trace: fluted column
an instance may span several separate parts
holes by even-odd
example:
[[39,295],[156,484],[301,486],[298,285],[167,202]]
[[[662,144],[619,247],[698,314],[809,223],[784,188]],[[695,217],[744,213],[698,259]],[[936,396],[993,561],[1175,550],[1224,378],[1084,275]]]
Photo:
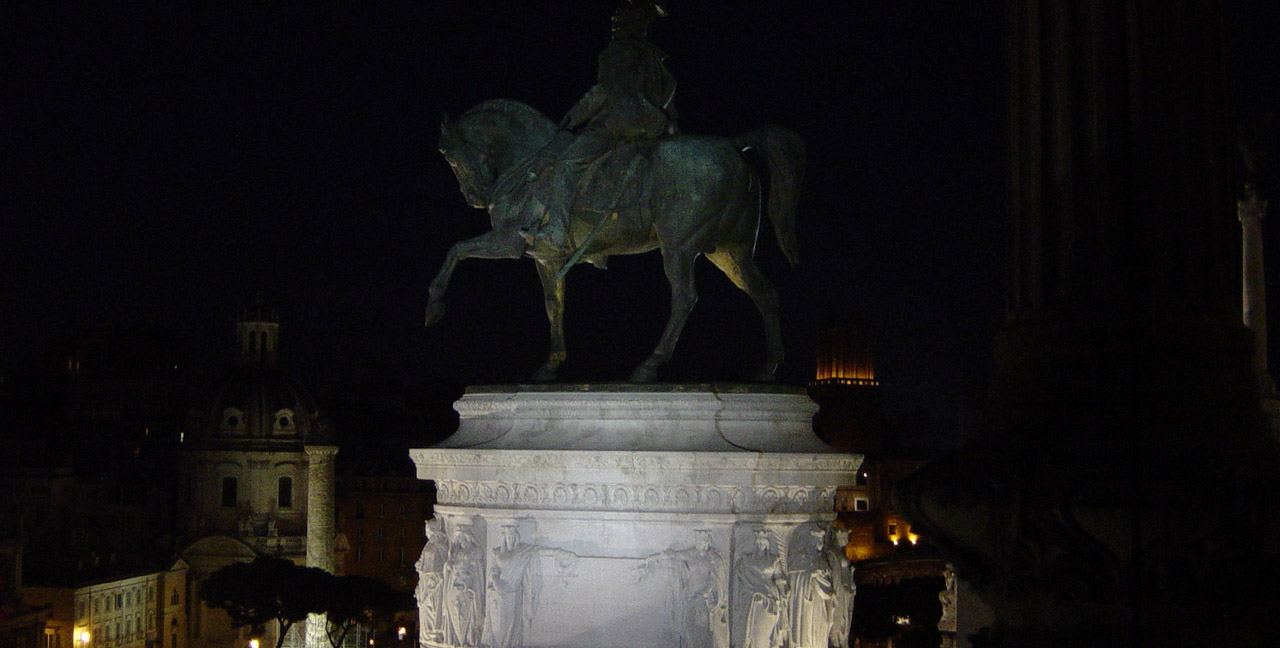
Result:
[[[332,573],[335,566],[334,550],[335,536],[335,459],[339,449],[335,446],[308,445],[304,448],[308,458],[307,506],[307,539],[306,556],[307,566],[319,568]],[[311,614],[306,621],[305,648],[328,648],[329,644],[326,634],[327,619],[323,614]]]
[[915,529],[942,549],[961,577],[991,606],[996,619],[987,646],[1055,648],[1077,647],[1269,645],[1280,608],[1280,513],[1277,506],[1279,453],[1257,403],[1250,335],[1240,323],[1239,242],[1232,220],[1232,137],[1227,116],[1220,2],[1213,0],[1009,0],[1010,60],[1010,217],[1012,248],[1009,313],[996,342],[997,369],[980,429],[960,453],[927,466],[899,486],[899,503]]

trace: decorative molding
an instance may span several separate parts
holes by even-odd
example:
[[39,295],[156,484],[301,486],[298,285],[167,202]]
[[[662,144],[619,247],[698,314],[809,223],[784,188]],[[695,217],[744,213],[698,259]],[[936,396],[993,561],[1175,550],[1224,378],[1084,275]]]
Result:
[[628,471],[646,470],[663,471],[681,470],[768,471],[826,471],[843,473],[854,472],[862,463],[862,455],[836,454],[721,452],[629,452],[615,451],[577,452],[526,450],[474,450],[446,449],[414,449],[409,453],[417,465],[420,479],[434,479],[430,469],[437,466],[447,468],[490,468],[503,469],[550,468],[554,469]]
[[742,487],[730,485],[642,485],[618,483],[592,483],[446,480],[436,481],[438,503],[442,505],[469,506],[488,508],[527,507],[534,506],[547,509],[604,511],[609,510],[643,511],[710,512],[724,511],[786,513],[829,512],[836,488],[832,486],[774,486]]

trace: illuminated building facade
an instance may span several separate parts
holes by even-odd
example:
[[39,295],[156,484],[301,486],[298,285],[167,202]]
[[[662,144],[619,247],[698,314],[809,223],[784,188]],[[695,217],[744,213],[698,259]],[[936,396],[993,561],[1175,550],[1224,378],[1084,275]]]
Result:
[[24,591],[29,600],[49,607],[50,613],[46,627],[43,648],[186,648],[186,580],[187,564],[179,559],[167,569],[147,573],[133,574],[67,587],[27,587]]
[[[230,375],[194,416],[182,442],[183,471],[179,487],[180,531],[188,543],[181,555],[191,568],[186,595],[196,602],[200,584],[214,571],[235,562],[247,562],[259,555],[270,555],[333,571],[335,566],[334,517],[334,459],[337,451],[331,426],[307,390],[281,372],[277,362],[279,324],[275,316],[259,306],[245,314],[236,325],[235,365]],[[189,644],[192,648],[221,647],[248,641],[247,629],[232,628],[224,612],[195,604],[189,626]],[[294,630],[286,640],[286,645],[303,645],[302,634]],[[322,637],[308,637],[305,644],[317,646]],[[274,642],[276,638],[265,636],[261,640]]]
[[[845,553],[854,563],[858,587],[850,644],[865,647],[892,645],[911,636],[924,637],[933,645],[952,645],[955,633],[941,630],[939,622],[945,615],[938,594],[945,586],[944,573],[948,566],[934,551],[923,545],[909,523],[895,510],[892,494],[895,483],[926,463],[924,458],[903,453],[892,444],[894,429],[883,413],[875,371],[871,334],[867,328],[848,324],[830,324],[817,335],[817,369],[807,392],[821,407],[814,419],[815,430],[823,440],[842,450],[866,456],[853,485],[839,487],[835,500],[840,525],[850,531]],[[954,599],[951,604],[951,618],[955,618]]]

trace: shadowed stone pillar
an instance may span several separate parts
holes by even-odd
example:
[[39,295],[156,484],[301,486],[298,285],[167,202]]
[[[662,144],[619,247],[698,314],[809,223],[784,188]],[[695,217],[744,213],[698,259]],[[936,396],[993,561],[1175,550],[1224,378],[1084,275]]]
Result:
[[997,370],[981,428],[958,454],[927,466],[899,487],[900,508],[924,536],[941,547],[960,575],[993,609],[996,620],[984,646],[1180,646],[1277,645],[1275,610],[1280,609],[1277,450],[1258,405],[1250,336],[1239,320],[1239,239],[1232,216],[1231,135],[1228,128],[1220,4],[1212,0],[1009,0],[1011,277],[1008,317],[996,341]]
[[[335,446],[319,445],[306,445],[305,450],[308,457],[307,506],[307,536],[306,559],[307,566],[319,568],[332,573],[335,566],[334,550],[335,524],[334,504],[335,492],[334,462],[339,448]],[[323,614],[311,614],[306,621],[305,648],[326,648],[330,645],[326,635],[327,620]]]
[[1266,298],[1261,223],[1266,213],[1267,201],[1258,199],[1255,191],[1250,187],[1248,199],[1237,202],[1237,212],[1242,230],[1243,320],[1245,325],[1252,333],[1254,342],[1253,353],[1254,366],[1258,376],[1260,390],[1264,396],[1274,396],[1275,386],[1267,366],[1267,335]]

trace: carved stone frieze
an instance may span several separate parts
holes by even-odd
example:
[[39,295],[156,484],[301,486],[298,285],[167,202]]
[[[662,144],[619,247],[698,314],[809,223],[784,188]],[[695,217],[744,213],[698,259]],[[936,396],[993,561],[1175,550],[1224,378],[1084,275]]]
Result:
[[741,487],[730,485],[642,485],[619,483],[575,483],[553,482],[479,481],[443,479],[436,481],[437,500],[440,504],[482,507],[529,507],[542,509],[701,512],[735,511],[769,513],[829,512],[836,487],[788,486]]
[[[560,648],[572,646],[719,648],[770,647],[792,635],[791,648],[826,648],[829,637],[845,638],[852,591],[846,567],[831,558],[826,543],[837,488],[851,483],[863,457],[836,453],[813,436],[809,420],[814,406],[804,395],[773,387],[697,390],[675,385],[660,390],[610,386],[599,391],[559,386],[472,389],[456,406],[461,416],[459,432],[436,447],[411,450],[419,478],[436,482],[437,514],[455,540],[470,528],[469,553],[449,545],[450,560],[436,613],[430,588],[420,597],[419,614],[440,619],[422,645],[428,648]],[[757,530],[767,530],[766,550],[759,548]],[[732,642],[733,634],[755,643]],[[783,586],[794,580],[794,596]]]
[[420,478],[431,478],[424,467],[508,468],[512,469],[560,467],[578,470],[657,470],[661,471],[680,470],[710,471],[719,470],[829,471],[842,473],[856,470],[861,464],[862,456],[845,454],[773,454],[702,452],[697,453],[629,452],[586,452],[482,450],[468,452],[458,449],[412,449],[409,454],[419,466]]

